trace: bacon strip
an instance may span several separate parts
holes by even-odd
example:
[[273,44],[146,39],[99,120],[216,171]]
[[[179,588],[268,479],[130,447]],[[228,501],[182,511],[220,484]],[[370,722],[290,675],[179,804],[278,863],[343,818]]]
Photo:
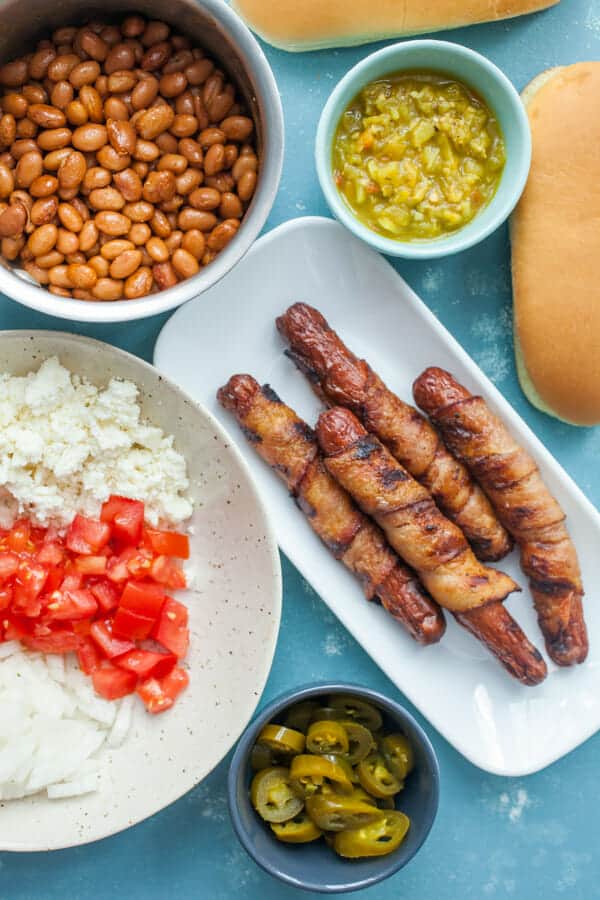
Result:
[[588,652],[588,641],[582,606],[583,589],[577,554],[565,525],[565,514],[543,481],[535,461],[514,439],[503,424],[491,411],[482,397],[473,395],[443,369],[432,367],[423,372],[415,382],[413,390],[416,402],[433,419],[449,448],[469,469],[489,497],[500,519],[519,545],[522,568],[528,577],[540,625],[550,657],[561,667],[584,662]]
[[405,403],[391,391],[365,361],[354,356],[318,310],[306,304],[296,302],[277,321],[277,328],[292,348],[286,353],[306,375],[319,396],[329,404],[343,406],[353,411],[363,423],[368,432],[376,435],[399,461],[428,491],[444,514],[461,528],[479,559],[486,561],[500,560],[512,547],[511,539],[498,520],[488,500],[472,479],[466,468],[447,451],[434,428],[415,408]]
[[442,515],[425,489],[413,479],[376,437],[369,435],[352,413],[347,409],[333,408],[321,415],[317,427],[317,436],[328,470],[353,497],[364,512],[373,517],[383,530],[390,544],[415,571],[437,601],[452,612],[460,623],[486,644],[507,670],[525,684],[533,685],[541,682],[546,674],[545,662],[500,601],[518,587],[508,575],[481,564],[475,557],[460,529]]
[[220,404],[234,414],[247,438],[262,458],[278,472],[316,533],[340,561],[359,578],[368,599],[378,598],[387,611],[404,626],[415,640],[423,644],[438,642],[445,630],[445,620],[441,610],[425,591],[414,575],[398,558],[388,545],[382,532],[358,510],[348,495],[326,471],[312,430],[267,386],[262,387],[249,375],[235,375],[217,392]]

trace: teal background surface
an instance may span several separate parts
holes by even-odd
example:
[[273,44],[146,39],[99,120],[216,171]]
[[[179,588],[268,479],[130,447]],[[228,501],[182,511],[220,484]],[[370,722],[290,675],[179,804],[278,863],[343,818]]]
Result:
[[[441,808],[429,840],[416,859],[395,877],[362,893],[374,900],[550,900],[591,900],[600,896],[599,826],[600,818],[600,734],[541,773],[522,779],[503,779],[485,774],[467,763],[413,710],[430,735],[441,762]],[[225,799],[227,759],[198,787],[174,805],[127,832],[89,846],[45,854],[0,854],[0,900],[105,900],[115,897],[131,900],[231,900],[299,900],[306,895],[266,876],[244,853],[231,830]],[[509,246],[505,227],[478,246],[456,257],[430,263],[394,261],[394,265],[518,410],[596,505],[600,504],[600,429],[574,429],[538,413],[527,402],[519,389],[513,360]],[[262,701],[304,682],[347,678],[403,699],[397,690],[343,628],[297,571],[284,559],[284,607],[280,637],[273,667]],[[329,215],[318,187],[313,162],[313,141],[319,113],[331,88],[343,74],[373,46],[295,55],[265,48],[280,86],[286,118],[287,150],[282,185],[266,229],[303,214]],[[486,54],[507,73],[519,90],[543,69],[584,59],[600,59],[600,0],[563,0],[558,7],[530,17],[438,34]],[[0,296],[0,328],[71,329],[117,345],[149,360],[166,316],[111,326],[85,326],[45,317]],[[251,301],[260,315],[260,297]]]

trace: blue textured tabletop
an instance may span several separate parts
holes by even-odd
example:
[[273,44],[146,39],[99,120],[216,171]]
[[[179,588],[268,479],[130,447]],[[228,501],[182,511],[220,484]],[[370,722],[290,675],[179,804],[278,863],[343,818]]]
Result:
[[[486,898],[529,900],[567,896],[573,900],[600,897],[598,834],[600,734],[542,773],[520,780],[496,778],[472,767],[416,715],[430,734],[441,763],[442,791],[440,812],[429,841],[415,860],[396,877],[369,890],[369,897],[385,900],[401,896],[419,900],[482,900]],[[0,900],[97,900],[116,896],[147,900],[170,897],[226,900],[238,894],[248,900],[289,900],[308,896],[274,881],[253,864],[236,841],[229,822],[225,798],[226,760],[206,781],[174,805],[133,829],[94,845],[48,854],[0,854]],[[396,263],[397,268],[519,411],[596,505],[600,505],[600,477],[594,464],[600,454],[600,429],[576,430],[536,412],[523,397],[517,384],[512,349],[509,250],[505,228],[471,251],[438,263]],[[282,185],[267,228],[305,214],[328,214],[318,186],[313,164],[313,141],[318,115],[332,86],[372,47],[292,55],[266,48],[282,93],[287,129],[287,153]],[[262,703],[283,690],[308,681],[348,678],[402,698],[289,563],[284,560],[284,609],[278,649]],[[438,35],[481,51],[502,67],[520,90],[537,73],[552,66],[600,57],[600,0],[562,0],[561,5],[538,15]],[[80,326],[38,315],[0,296],[1,328],[71,328],[151,359],[154,342],[166,316],[114,326]]]

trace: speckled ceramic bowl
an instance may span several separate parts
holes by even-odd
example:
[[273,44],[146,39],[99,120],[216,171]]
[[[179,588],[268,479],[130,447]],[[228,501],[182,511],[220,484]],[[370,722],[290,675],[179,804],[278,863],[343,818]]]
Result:
[[0,333],[0,372],[22,375],[38,367],[45,358],[56,355],[67,368],[102,386],[113,376],[137,383],[143,412],[149,421],[175,436],[175,446],[187,460],[194,511],[192,520],[191,557],[195,586],[182,597],[190,608],[191,648],[186,661],[191,685],[174,708],[159,716],[148,716],[141,703],[136,704],[132,728],[126,741],[119,749],[105,751],[107,763],[99,792],[85,796],[51,802],[41,795],[0,804],[0,850],[24,851],[56,849],[88,842],[115,833],[148,817],[190,790],[214,768],[235,742],[255,709],[270,669],[280,621],[281,583],[279,556],[269,522],[244,461],[214,418],[150,365],[133,356],[104,343],[66,333],[13,331]]
[[258,42],[238,15],[222,0],[130,0],[125,5],[119,0],[105,0],[101,3],[83,3],[79,0],[61,0],[57,4],[45,0],[0,0],[0,64],[30,51],[33,43],[60,26],[81,23],[92,18],[119,18],[127,13],[139,12],[151,19],[164,20],[199,44],[228,74],[240,90],[255,120],[260,163],[259,177],[255,193],[236,236],[209,266],[204,267],[195,275],[166,290],[135,300],[96,302],[58,297],[33,283],[23,270],[0,258],[0,291],[22,304],[49,315],[76,321],[115,323],[144,318],[174,309],[215,285],[244,255],[261,232],[275,200],[282,170],[284,146],[284,126],[281,100],[272,70]]
[[[228,797],[233,826],[242,845],[260,866],[272,875],[295,887],[322,893],[341,893],[363,889],[392,875],[405,866],[417,853],[427,838],[437,813],[439,794],[439,767],[435,753],[426,734],[409,712],[397,702],[375,691],[348,683],[328,683],[299,688],[280,696],[261,711],[241,737],[232,759],[228,780]],[[324,698],[333,693],[354,695],[378,707],[384,718],[384,725],[390,731],[401,731],[408,737],[415,751],[415,768],[407,779],[405,789],[397,796],[397,807],[409,816],[411,823],[407,836],[399,848],[388,856],[355,860],[346,860],[338,856],[322,840],[302,845],[285,844],[277,841],[266,824],[257,815],[250,802],[249,789],[253,773],[249,761],[251,750],[263,726],[271,721],[280,721],[280,715],[290,706],[308,699]]]
[[[410,40],[390,45],[369,55],[352,68],[336,86],[327,101],[319,121],[315,149],[316,166],[321,187],[331,210],[337,219],[357,236],[384,254],[413,259],[426,259],[442,257],[467,249],[487,237],[509,217],[525,186],[531,159],[531,136],[526,112],[517,91],[505,74],[486,57],[460,44],[435,40]],[[506,151],[506,162],[496,193],[488,204],[468,223],[456,231],[436,239],[411,242],[396,240],[377,233],[361,223],[345,201],[334,182],[332,160],[332,144],[339,121],[350,102],[369,83],[390,74],[418,70],[432,71],[448,75],[474,88],[494,112],[502,130]]]

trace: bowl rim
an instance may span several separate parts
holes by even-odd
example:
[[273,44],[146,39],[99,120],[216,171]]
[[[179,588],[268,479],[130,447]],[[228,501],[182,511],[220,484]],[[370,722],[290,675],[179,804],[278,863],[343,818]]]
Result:
[[273,71],[259,42],[239,16],[222,0],[196,0],[229,35],[239,51],[240,57],[254,87],[265,96],[261,108],[268,152],[263,154],[261,174],[253,200],[234,239],[212,263],[197,274],[164,291],[134,300],[99,302],[57,297],[24,276],[17,275],[12,268],[0,264],[0,291],[12,301],[50,316],[76,322],[113,323],[142,319],[172,310],[207,290],[223,278],[243,257],[261,232],[275,202],[282,173],[284,156],[284,118],[281,98]]
[[[396,42],[370,54],[349,69],[330,94],[319,117],[314,150],[317,173],[322,191],[333,215],[356,236],[386,255],[411,259],[434,259],[460,252],[484,240],[504,222],[513,210],[525,187],[531,162],[531,137],[528,116],[518,91],[504,72],[486,56],[464,45],[449,41],[430,39],[418,39]],[[486,208],[495,212],[484,227],[471,229],[469,234],[465,234],[468,227],[477,221],[477,215],[466,226],[447,236],[420,243],[394,240],[381,235],[362,224],[343,200],[333,181],[329,133],[332,126],[336,127],[344,107],[357,92],[372,80],[365,72],[380,61],[390,61],[389,74],[403,69],[402,59],[416,50],[429,50],[440,53],[448,61],[447,74],[453,74],[452,60],[459,58],[470,61],[489,75],[509,101],[516,128],[519,147],[518,175],[509,186],[504,201],[497,201],[500,193],[496,192]],[[435,70],[443,71],[443,66],[438,67],[438,60],[434,60]],[[477,84],[469,84],[476,90]]]
[[149,371],[165,385],[183,398],[187,406],[202,414],[208,425],[220,439],[227,452],[231,454],[241,472],[246,477],[248,489],[262,518],[267,547],[275,613],[270,641],[260,677],[259,693],[249,699],[249,708],[245,719],[230,730],[228,737],[229,748],[224,750],[194,784],[182,787],[166,804],[135,817],[124,826],[114,828],[112,824],[105,825],[92,837],[84,837],[80,840],[54,844],[50,847],[33,842],[10,845],[5,842],[0,849],[9,852],[55,851],[97,842],[121,833],[159,813],[173,804],[208,777],[224,759],[251,722],[271,671],[281,625],[283,583],[280,554],[271,516],[261,496],[250,468],[236,444],[231,441],[224,428],[207,407],[192,397],[159,368],[130,352],[99,339],[70,332],[48,329],[11,329],[0,332],[0,349],[4,340],[34,341],[39,338],[59,339],[89,347],[92,352],[99,347],[104,351],[108,350],[118,358],[124,358]]
[[[373,689],[351,682],[320,682],[302,685],[279,694],[262,709],[244,730],[235,748],[229,767],[227,779],[228,806],[233,827],[238,839],[248,854],[265,872],[296,888],[308,891],[327,893],[343,893],[356,891],[373,885],[391,876],[407,865],[418,853],[429,836],[438,812],[440,791],[440,771],[438,758],[429,737],[413,715],[399,702]],[[394,861],[393,854],[390,858],[382,857],[382,869],[374,875],[352,879],[352,869],[349,865],[349,879],[346,884],[333,886],[305,879],[299,880],[287,874],[265,858],[256,855],[242,823],[237,803],[237,793],[240,779],[244,778],[250,750],[259,731],[274,716],[289,705],[327,693],[346,693],[355,695],[372,702],[390,715],[408,723],[417,736],[424,751],[431,774],[432,790],[428,815],[425,820],[422,835],[412,854],[403,861]]]

